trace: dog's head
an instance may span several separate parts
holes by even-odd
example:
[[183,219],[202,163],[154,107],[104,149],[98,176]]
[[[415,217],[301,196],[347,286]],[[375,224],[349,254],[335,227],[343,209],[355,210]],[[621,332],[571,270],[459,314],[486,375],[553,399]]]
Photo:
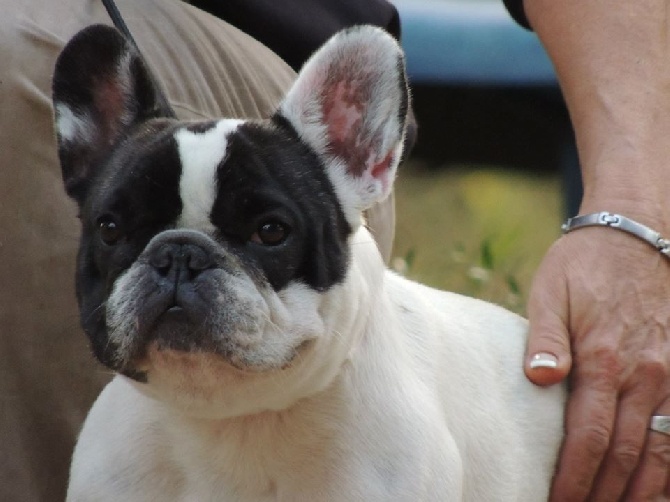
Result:
[[360,308],[356,283],[356,246],[352,246],[361,225],[362,211],[388,196],[401,154],[408,100],[402,53],[396,42],[381,30],[361,26],[337,34],[308,61],[274,116],[264,121],[224,119],[205,122],[182,122],[160,104],[157,89],[143,60],[115,29],[94,25],[74,36],[60,56],[56,65],[53,90],[59,153],[66,191],[79,204],[82,231],[76,278],[81,321],[97,358],[106,366],[137,381],[139,388],[197,413],[220,416],[277,408],[326,385],[351,350]]

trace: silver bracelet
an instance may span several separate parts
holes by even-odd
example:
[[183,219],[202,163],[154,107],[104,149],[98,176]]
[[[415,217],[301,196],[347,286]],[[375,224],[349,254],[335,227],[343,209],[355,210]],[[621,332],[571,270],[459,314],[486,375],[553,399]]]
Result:
[[607,212],[601,212],[568,218],[561,228],[564,234],[583,227],[594,226],[604,226],[614,228],[631,234],[643,240],[651,245],[666,257],[670,257],[670,241],[662,237],[659,233],[648,227],[635,221],[621,215]]

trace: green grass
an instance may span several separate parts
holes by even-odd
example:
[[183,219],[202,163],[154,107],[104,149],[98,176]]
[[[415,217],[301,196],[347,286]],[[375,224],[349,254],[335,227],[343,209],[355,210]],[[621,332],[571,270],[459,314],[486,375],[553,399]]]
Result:
[[559,236],[562,217],[560,183],[557,175],[545,175],[483,167],[461,168],[448,167],[428,169],[418,162],[412,161],[402,166],[396,189],[397,227],[392,266],[411,278],[435,287],[458,292],[495,302],[523,314],[533,274],[548,247]]

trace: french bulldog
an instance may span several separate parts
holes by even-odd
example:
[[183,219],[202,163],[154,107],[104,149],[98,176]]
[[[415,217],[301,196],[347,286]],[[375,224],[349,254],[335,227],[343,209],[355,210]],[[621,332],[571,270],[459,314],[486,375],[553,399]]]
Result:
[[402,51],[394,39],[378,28],[361,26],[338,33],[307,62],[272,118],[262,121],[228,119],[195,122],[179,121],[161,102],[159,88],[137,51],[113,28],[93,25],[74,36],[58,58],[53,84],[56,133],[65,189],[79,206],[82,231],[75,275],[81,323],[97,359],[117,374],[91,408],[74,451],[68,501],[532,501],[546,500],[563,432],[564,388],[536,388],[521,371],[527,326],[525,319],[492,304],[419,285],[387,269],[363,220],[364,210],[389,196],[402,152],[409,98]]

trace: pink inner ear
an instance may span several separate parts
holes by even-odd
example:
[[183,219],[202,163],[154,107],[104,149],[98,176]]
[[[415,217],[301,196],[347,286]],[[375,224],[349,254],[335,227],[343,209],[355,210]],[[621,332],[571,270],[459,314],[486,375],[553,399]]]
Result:
[[364,110],[363,105],[360,100],[357,89],[345,82],[340,81],[334,87],[331,92],[327,95],[323,106],[324,116],[324,120],[328,125],[329,133],[332,141],[345,142],[360,129]]
[[370,151],[370,138],[366,138],[362,129],[365,110],[365,90],[349,81],[339,81],[327,86],[323,98],[322,110],[324,123],[327,127],[330,153],[335,155],[345,161],[350,173],[359,176],[364,172],[366,161],[369,157]]
[[94,100],[94,105],[100,116],[103,122],[104,131],[101,132],[106,141],[111,141],[111,138],[116,137],[125,108],[125,98],[121,84],[113,77],[111,77],[95,87]]
[[372,169],[371,174],[373,178],[380,179],[384,173],[388,170],[390,166],[394,156],[394,152],[390,151],[383,160],[374,165]]

